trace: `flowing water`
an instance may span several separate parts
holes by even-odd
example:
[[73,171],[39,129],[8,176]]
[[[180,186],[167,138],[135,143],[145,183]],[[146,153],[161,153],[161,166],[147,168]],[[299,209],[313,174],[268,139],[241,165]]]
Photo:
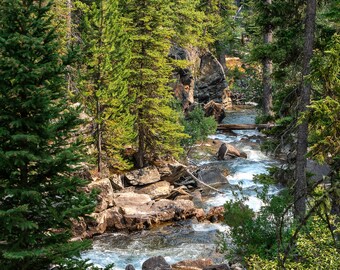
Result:
[[[126,264],[132,264],[137,270],[141,268],[142,263],[147,259],[154,256],[163,256],[167,262],[171,264],[182,260],[202,258],[212,258],[217,264],[223,260],[223,256],[216,251],[217,232],[226,232],[228,227],[221,224],[215,224],[199,223],[188,220],[160,228],[127,234],[128,233],[108,233],[94,238],[93,248],[83,253],[81,257],[89,259],[96,265],[103,266],[114,263],[117,270],[125,269]],[[262,186],[253,182],[253,176],[262,173],[266,173],[268,168],[278,163],[260,151],[260,142],[262,134],[255,130],[248,130],[246,131],[235,131],[235,135],[217,134],[210,137],[212,139],[217,139],[235,146],[249,155],[247,159],[239,158],[224,161],[210,160],[200,161],[199,166],[205,167],[210,166],[215,166],[219,168],[226,168],[231,173],[227,178],[230,184],[241,187],[244,195],[248,198],[246,204],[257,212],[262,205],[262,201],[256,197],[256,189],[260,189]],[[225,187],[219,187],[223,194],[212,192],[208,193],[209,196],[205,199],[203,207],[208,210],[210,207],[223,205],[227,201],[234,199],[235,193],[240,195],[240,191],[233,192],[227,184]],[[223,123],[253,124],[255,120],[255,112],[247,110],[245,111],[237,111],[228,113],[227,117],[223,121]],[[272,186],[269,191],[274,194],[278,191],[278,187]]]

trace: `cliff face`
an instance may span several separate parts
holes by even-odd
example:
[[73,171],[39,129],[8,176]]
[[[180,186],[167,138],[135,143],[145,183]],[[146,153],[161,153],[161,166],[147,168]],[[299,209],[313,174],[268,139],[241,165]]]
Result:
[[214,101],[218,103],[222,103],[225,108],[227,108],[231,106],[230,94],[229,94],[227,81],[225,79],[225,75],[223,67],[211,52],[202,51],[194,47],[184,48],[174,45],[171,49],[169,56],[174,59],[181,60],[185,60],[189,61],[189,66],[186,68],[178,68],[175,74],[176,82],[174,85],[175,94],[178,99],[182,101],[183,108],[185,109],[195,101],[201,103],[206,104],[210,101]]

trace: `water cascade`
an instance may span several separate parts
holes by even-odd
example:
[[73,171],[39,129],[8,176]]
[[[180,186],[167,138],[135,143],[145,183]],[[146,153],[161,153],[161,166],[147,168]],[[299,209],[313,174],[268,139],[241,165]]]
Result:
[[[194,221],[188,220],[155,229],[131,233],[108,233],[95,237],[92,249],[83,253],[81,257],[89,259],[95,264],[99,266],[104,266],[114,262],[116,270],[125,269],[126,264],[130,264],[134,265],[136,269],[140,269],[143,262],[147,259],[153,256],[163,256],[169,264],[183,260],[203,258],[211,258],[217,263],[223,262],[223,256],[216,251],[217,231],[224,232],[228,230],[228,226],[217,223],[198,223]],[[255,130],[243,130],[239,131],[235,131],[235,135],[217,134],[210,136],[211,139],[217,140],[234,145],[239,149],[247,154],[248,159],[238,158],[223,161],[213,160],[199,160],[198,165],[203,167],[210,166],[216,166],[225,168],[229,170],[231,174],[227,177],[229,185],[218,189],[223,192],[223,194],[212,191],[208,192],[208,196],[204,201],[204,208],[208,209],[213,206],[218,206],[222,205],[227,201],[233,199],[235,194],[240,193],[239,191],[232,192],[231,185],[239,185],[242,189],[242,193],[248,197],[246,204],[256,211],[260,209],[262,201],[256,197],[256,189],[260,189],[262,185],[254,183],[253,176],[262,173],[266,173],[268,168],[279,163],[262,152],[261,153],[259,142],[262,134]],[[244,110],[246,111],[234,111],[229,113],[222,123],[231,124],[252,124],[255,120],[255,111]],[[278,187],[271,186],[269,192],[274,194],[278,191]]]

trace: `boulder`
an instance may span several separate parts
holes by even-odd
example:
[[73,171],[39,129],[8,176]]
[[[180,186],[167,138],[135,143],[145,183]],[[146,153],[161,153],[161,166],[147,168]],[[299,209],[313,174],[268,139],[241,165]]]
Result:
[[224,207],[222,206],[217,206],[219,207],[214,207],[210,209],[208,213],[206,215],[206,219],[212,222],[224,221]]
[[126,228],[125,222],[122,214],[120,213],[119,208],[115,207],[112,208],[108,209],[99,213],[93,213],[89,216],[93,219],[92,220],[88,222],[89,230],[89,234],[92,235],[101,234],[107,231],[108,229],[113,230],[121,230]]
[[204,268],[208,266],[213,265],[213,261],[210,259],[199,259],[195,260],[189,260],[181,261],[172,265],[172,269],[175,270],[201,270]]
[[142,270],[171,270],[171,267],[162,256],[155,256],[157,257],[152,257],[145,261],[142,265]]
[[216,102],[221,103],[223,94],[225,90],[228,86],[227,82],[225,79],[225,75],[223,67],[212,53],[208,52],[201,56],[200,66],[199,71],[198,77],[195,84],[195,98],[199,103],[203,103],[205,104],[212,100]]
[[156,167],[155,166],[151,166],[149,167],[148,167],[132,171],[125,174],[125,177],[130,185],[136,186],[149,184],[154,183],[160,181],[160,175]]
[[185,176],[187,167],[184,165],[174,160],[170,160],[172,161],[159,161],[155,163],[159,171],[161,180],[167,181],[171,183],[173,183],[179,180],[180,178]]
[[114,194],[111,182],[108,178],[103,178],[105,179],[100,179],[96,181],[92,182],[88,185],[89,190],[91,190],[95,189],[99,191],[99,193],[97,196],[97,205],[94,212],[98,213],[105,210],[106,209],[113,206],[113,194]]
[[142,194],[146,194],[150,196],[152,200],[153,199],[169,196],[173,188],[168,181],[160,181],[146,186],[138,190],[136,190],[136,193]]
[[229,155],[235,157],[246,157],[248,156],[244,153],[243,153],[234,146],[230,144],[226,144],[227,146],[227,151],[226,155]]
[[114,190],[118,190],[119,191],[123,189],[124,189],[124,180],[122,175],[114,174],[112,176],[111,174],[109,178],[111,182],[111,184]]
[[125,268],[125,270],[135,270],[134,266],[130,264],[128,264]]
[[118,207],[123,207],[127,205],[139,206],[145,204],[149,203],[151,201],[151,197],[149,195],[145,194],[139,194],[132,192],[123,192],[119,193],[115,193],[113,199],[114,205]]
[[223,171],[217,167],[211,167],[211,166],[201,170],[198,173],[198,178],[205,183],[209,185],[215,185],[228,184],[228,180],[227,179],[224,175]]
[[215,120],[219,123],[224,119],[226,115],[223,104],[219,103],[214,102],[216,101],[211,100],[206,104],[204,106],[205,116],[208,117],[213,116]]
[[214,265],[208,266],[202,269],[205,270],[230,270],[230,269],[229,265],[225,264],[222,264],[218,265]]
[[187,188],[184,186],[180,186],[178,187],[174,189],[173,188],[171,192],[166,198],[166,199],[170,199],[173,200],[179,197],[180,196],[191,196],[190,200],[194,197],[189,193]]
[[232,270],[243,270],[244,269],[242,265],[239,263],[234,263],[236,264],[232,264],[230,268]]

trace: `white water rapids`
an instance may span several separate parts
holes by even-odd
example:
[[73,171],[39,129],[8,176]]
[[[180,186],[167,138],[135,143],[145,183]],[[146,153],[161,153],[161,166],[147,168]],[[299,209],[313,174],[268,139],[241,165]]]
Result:
[[[115,263],[115,269],[120,270],[125,269],[127,264],[132,264],[137,270],[141,268],[142,263],[147,259],[154,256],[163,256],[169,264],[183,260],[203,258],[212,258],[217,263],[221,263],[224,257],[216,252],[217,231],[224,232],[228,230],[227,226],[220,224],[196,223],[189,221],[183,221],[170,226],[166,226],[152,230],[137,232],[129,234],[125,233],[108,233],[94,238],[92,249],[82,253],[82,257],[88,259],[96,265],[103,267],[111,263]],[[239,158],[223,161],[203,161],[198,164],[204,166],[214,165],[228,169],[232,173],[227,178],[231,185],[237,185],[241,187],[243,193],[248,197],[246,204],[257,212],[262,205],[262,201],[256,197],[255,189],[261,188],[261,185],[254,183],[253,176],[262,173],[266,173],[268,168],[278,163],[260,151],[259,140],[259,136],[264,136],[255,130],[247,131],[235,131],[235,136],[220,134],[210,136],[211,139],[216,139],[233,145],[248,155],[247,159]],[[209,209],[210,207],[223,205],[227,201],[231,200],[235,197],[229,187],[222,187],[219,189],[224,193],[222,194],[215,192],[210,194],[209,198],[204,201],[204,208]],[[244,111],[237,111],[228,114],[222,123],[230,123],[249,124],[254,123],[255,117],[254,112]],[[269,192],[275,194],[279,189],[274,186],[270,188]]]

